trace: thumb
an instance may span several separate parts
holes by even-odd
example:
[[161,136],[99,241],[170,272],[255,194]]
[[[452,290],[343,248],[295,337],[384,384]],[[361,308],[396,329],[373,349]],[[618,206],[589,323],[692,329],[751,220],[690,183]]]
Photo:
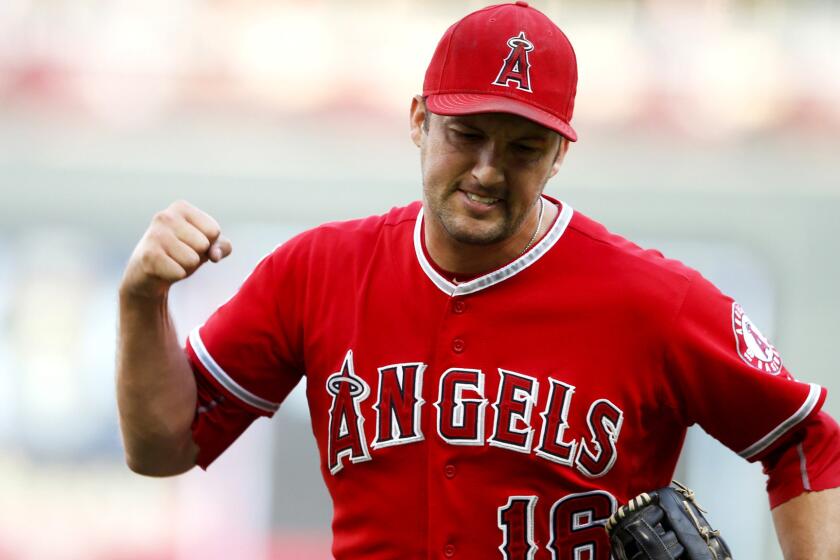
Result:
[[220,261],[232,253],[232,245],[229,239],[223,236],[220,236],[211,246],[208,250],[208,256],[211,261],[215,263]]

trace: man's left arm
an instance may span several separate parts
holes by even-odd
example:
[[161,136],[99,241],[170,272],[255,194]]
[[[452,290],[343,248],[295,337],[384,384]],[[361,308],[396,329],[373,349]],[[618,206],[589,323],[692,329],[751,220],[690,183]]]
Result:
[[836,524],[840,516],[840,427],[830,415],[821,411],[802,425],[787,441],[762,459],[765,472],[768,476],[767,487],[777,536],[786,560],[840,559],[840,527]]
[[840,487],[840,425],[822,409],[827,391],[818,385],[797,381],[786,368],[779,353],[760,332],[738,303],[726,296],[700,275],[689,273],[690,282],[680,308],[669,330],[665,352],[665,365],[673,384],[666,386],[673,391],[674,409],[683,412],[685,425],[699,424],[711,435],[750,462],[761,461],[767,476],[768,497],[786,559],[839,559],[840,528],[832,530],[839,518],[828,513],[840,513],[837,493],[829,491]]

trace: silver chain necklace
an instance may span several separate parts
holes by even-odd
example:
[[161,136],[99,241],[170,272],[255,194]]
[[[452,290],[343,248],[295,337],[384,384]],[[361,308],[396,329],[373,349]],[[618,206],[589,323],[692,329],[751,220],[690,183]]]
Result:
[[520,254],[520,256],[526,252],[532,245],[536,239],[539,231],[540,231],[543,218],[544,210],[544,201],[541,195],[540,198],[540,208],[537,227],[535,230],[528,243],[525,247]]

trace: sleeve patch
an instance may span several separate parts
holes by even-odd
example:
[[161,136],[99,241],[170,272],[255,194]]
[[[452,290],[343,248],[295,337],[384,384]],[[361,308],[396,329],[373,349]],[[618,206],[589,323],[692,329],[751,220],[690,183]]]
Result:
[[778,351],[761,333],[756,326],[745,313],[743,309],[737,302],[733,302],[732,309],[732,326],[735,338],[737,352],[744,362],[761,371],[774,375],[782,372],[782,360]]

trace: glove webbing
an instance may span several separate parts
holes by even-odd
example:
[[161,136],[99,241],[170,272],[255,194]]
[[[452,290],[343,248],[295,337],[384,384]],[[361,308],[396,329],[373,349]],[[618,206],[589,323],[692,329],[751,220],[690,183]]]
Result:
[[630,500],[627,505],[620,506],[616,512],[607,520],[606,527],[608,531],[620,520],[624,519],[628,512],[633,512],[652,503],[652,498],[647,493],[643,493]]

